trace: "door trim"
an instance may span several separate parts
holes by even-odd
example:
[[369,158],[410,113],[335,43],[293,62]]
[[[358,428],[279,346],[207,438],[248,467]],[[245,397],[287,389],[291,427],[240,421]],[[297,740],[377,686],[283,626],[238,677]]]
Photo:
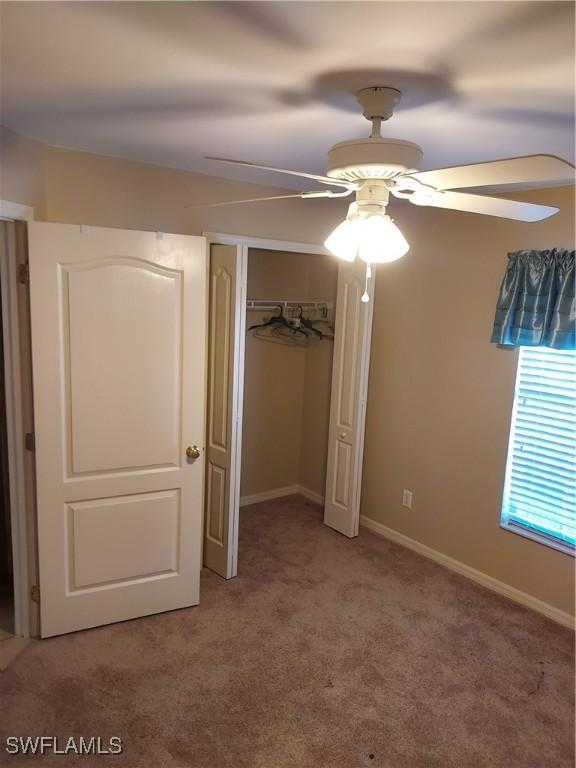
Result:
[[234,543],[231,555],[231,570],[233,577],[237,576],[238,564],[239,510],[240,504],[241,469],[243,420],[245,346],[247,283],[248,245],[243,244],[238,247],[238,255],[239,261],[237,278],[239,282],[238,303],[235,309],[237,332],[235,342],[234,355],[237,362],[237,374],[233,394],[236,416],[232,424],[232,440],[235,447],[236,461],[231,464],[231,482],[233,490],[231,494],[234,512],[232,524],[233,538]]
[[0,220],[13,221],[19,220],[30,221],[34,220],[34,209],[27,205],[2,199],[0,201]]
[[332,255],[323,245],[289,241],[285,241],[225,233],[203,232],[202,234],[210,244],[243,245],[246,249],[255,248],[269,250],[286,251],[307,254]]

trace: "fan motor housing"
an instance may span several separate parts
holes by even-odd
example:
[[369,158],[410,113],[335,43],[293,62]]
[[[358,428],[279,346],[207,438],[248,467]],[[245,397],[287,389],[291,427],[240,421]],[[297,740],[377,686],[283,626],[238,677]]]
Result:
[[328,154],[328,166],[327,175],[332,178],[350,181],[357,181],[371,179],[392,179],[399,175],[419,171],[422,158],[422,150],[417,144],[407,141],[377,137],[372,137],[341,142],[332,147]]

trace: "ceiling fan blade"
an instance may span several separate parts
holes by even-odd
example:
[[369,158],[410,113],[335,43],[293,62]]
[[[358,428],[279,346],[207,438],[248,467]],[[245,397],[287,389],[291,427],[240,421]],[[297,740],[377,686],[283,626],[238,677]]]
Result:
[[529,222],[538,221],[550,217],[559,211],[557,207],[546,206],[494,197],[449,191],[440,191],[422,195],[415,195],[409,198],[412,203],[423,206],[430,206],[451,209]]
[[322,183],[354,190],[357,186],[353,183],[331,178],[326,176],[317,175],[308,173],[272,167],[251,162],[211,156],[206,156],[205,159],[210,160],[249,167],[269,171],[306,178],[318,181]]
[[342,192],[338,192],[330,190],[307,191],[299,193],[260,197],[245,199],[218,202],[184,206],[187,208],[200,208],[217,207],[275,200],[291,198],[334,198],[345,197],[351,194],[354,190],[350,189]]
[[440,189],[451,189],[486,186],[535,183],[539,184],[550,183],[573,183],[575,178],[575,169],[570,163],[552,155],[531,155],[494,161],[419,172],[402,177],[408,179],[415,179],[424,184]]

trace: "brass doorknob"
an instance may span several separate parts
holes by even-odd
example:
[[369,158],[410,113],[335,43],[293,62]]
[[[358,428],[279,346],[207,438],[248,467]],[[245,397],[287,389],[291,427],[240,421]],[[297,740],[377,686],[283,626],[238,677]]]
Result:
[[188,446],[186,450],[186,454],[187,458],[192,459],[196,459],[200,457],[200,450],[197,445],[192,445],[194,446]]

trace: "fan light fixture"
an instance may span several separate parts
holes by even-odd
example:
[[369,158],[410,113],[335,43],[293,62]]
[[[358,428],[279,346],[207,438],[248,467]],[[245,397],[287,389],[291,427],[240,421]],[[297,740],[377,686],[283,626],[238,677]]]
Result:
[[357,203],[352,203],[349,207],[347,218],[336,227],[326,240],[324,244],[327,249],[336,256],[346,261],[353,262],[358,255],[364,262],[372,264],[394,262],[407,253],[409,246],[402,233],[389,216],[384,212],[363,214],[358,211]]

